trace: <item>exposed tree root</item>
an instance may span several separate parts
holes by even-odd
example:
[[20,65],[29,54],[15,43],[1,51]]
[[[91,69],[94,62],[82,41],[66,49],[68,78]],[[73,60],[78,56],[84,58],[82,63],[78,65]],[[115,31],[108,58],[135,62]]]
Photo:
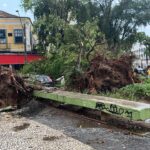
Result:
[[101,92],[111,91],[117,88],[120,88],[129,84],[140,82],[138,78],[135,76],[132,68],[132,64],[135,57],[132,55],[122,55],[120,58],[116,59],[109,59],[105,57],[102,55],[97,55],[99,56],[95,56],[91,61],[89,67],[86,72],[82,73],[83,74],[77,73],[79,74],[75,73],[70,76],[71,80],[69,87],[71,89],[82,92],[86,90],[89,93],[95,94]]
[[11,106],[18,108],[19,108],[30,100],[32,93],[32,89],[28,86],[25,85],[24,80],[20,77],[14,72],[13,73],[12,68],[5,68],[1,66],[0,69],[0,108],[4,107]]

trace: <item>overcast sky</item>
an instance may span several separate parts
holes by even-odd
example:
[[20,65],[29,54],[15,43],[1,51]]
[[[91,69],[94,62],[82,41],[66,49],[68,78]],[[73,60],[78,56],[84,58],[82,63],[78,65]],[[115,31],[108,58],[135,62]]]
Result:
[[[30,17],[33,21],[33,14],[30,12],[25,13],[21,7],[20,4],[21,4],[21,0],[0,0],[0,10],[7,11],[5,12],[11,13],[15,15],[19,15],[16,13],[16,10],[19,10],[21,16],[25,16]],[[139,31],[143,31],[144,32],[148,35],[150,36],[150,25],[146,27],[141,27],[140,26]]]
[[0,10],[5,11],[12,14],[17,15],[19,14],[15,12],[17,11],[15,10],[19,10],[21,16],[23,16],[30,17],[33,21],[33,17],[32,13],[29,12],[25,13],[21,7],[20,4],[21,6],[21,0],[0,0]]

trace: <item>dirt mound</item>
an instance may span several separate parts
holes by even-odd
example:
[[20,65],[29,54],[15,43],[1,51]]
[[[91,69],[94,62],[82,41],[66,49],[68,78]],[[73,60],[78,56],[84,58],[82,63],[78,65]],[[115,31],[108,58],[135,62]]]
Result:
[[120,88],[129,84],[140,82],[138,78],[134,75],[132,67],[132,64],[135,57],[132,55],[122,55],[120,58],[116,59],[109,59],[103,56],[103,55],[99,55],[97,56],[91,60],[89,67],[86,72],[82,73],[83,74],[77,73],[75,73],[71,75],[71,80],[70,84],[71,88],[76,90],[82,92],[86,90],[89,93],[97,93],[101,92],[112,91],[113,89]]
[[12,68],[5,68],[0,66],[0,108],[9,106],[13,106],[19,108],[23,105],[27,103],[29,101],[32,94],[32,89],[29,87],[25,85],[24,80],[20,77],[14,72],[13,73]]

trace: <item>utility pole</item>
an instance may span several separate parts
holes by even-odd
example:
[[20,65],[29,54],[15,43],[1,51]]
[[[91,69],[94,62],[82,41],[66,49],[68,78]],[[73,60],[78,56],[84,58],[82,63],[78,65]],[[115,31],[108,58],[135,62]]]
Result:
[[23,37],[24,49],[24,55],[25,65],[28,61],[27,60],[27,53],[26,40],[26,26],[27,25],[23,24],[20,14],[18,10],[15,11],[18,13],[18,14],[22,28],[23,33]]

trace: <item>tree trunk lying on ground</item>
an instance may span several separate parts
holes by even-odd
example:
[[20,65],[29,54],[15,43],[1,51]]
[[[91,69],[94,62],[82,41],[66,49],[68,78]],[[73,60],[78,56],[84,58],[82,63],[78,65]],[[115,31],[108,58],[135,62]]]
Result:
[[16,108],[20,108],[23,105],[27,103],[30,99],[32,95],[32,89],[28,86],[25,85],[24,80],[12,71],[12,68],[5,68],[1,66],[0,67],[0,108],[6,107],[8,106],[12,106]]
[[138,78],[134,74],[132,67],[132,64],[135,57],[132,55],[123,55],[118,59],[109,59],[105,57],[102,55],[98,55],[91,60],[89,67],[86,72],[82,73],[83,74],[78,73],[74,73],[70,76],[70,80],[69,89],[73,89],[81,92],[86,91],[89,93],[95,94],[100,92],[104,92],[111,91],[115,89],[120,88],[127,85],[140,82]]

